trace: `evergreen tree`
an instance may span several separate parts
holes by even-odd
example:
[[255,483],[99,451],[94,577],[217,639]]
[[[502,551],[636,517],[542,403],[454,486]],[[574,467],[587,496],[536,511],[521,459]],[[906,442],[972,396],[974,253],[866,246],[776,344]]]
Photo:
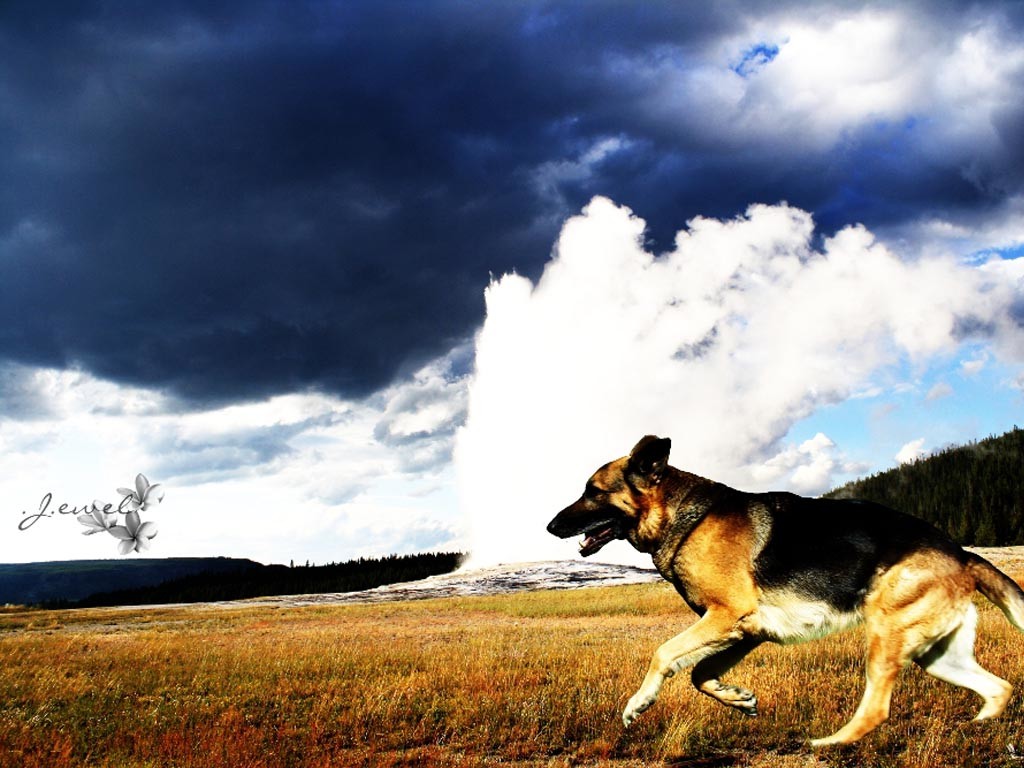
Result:
[[855,481],[825,494],[829,498],[858,498],[876,502],[927,520],[962,545],[995,546],[1024,544],[1024,431],[1016,427],[1004,435],[957,447],[950,447],[930,457]]

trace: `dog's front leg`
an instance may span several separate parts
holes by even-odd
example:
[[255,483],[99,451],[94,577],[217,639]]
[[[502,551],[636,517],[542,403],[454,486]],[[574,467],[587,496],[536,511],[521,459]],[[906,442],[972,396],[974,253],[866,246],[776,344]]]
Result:
[[725,705],[736,709],[749,716],[757,716],[757,696],[751,691],[734,685],[724,684],[718,679],[727,672],[764,641],[759,637],[746,635],[742,640],[696,663],[693,667],[691,675],[693,684],[698,690]]
[[740,626],[742,617],[731,611],[720,609],[712,609],[688,629],[660,646],[653,656],[650,667],[639,689],[628,702],[623,714],[623,723],[627,728],[647,709],[654,704],[665,679],[734,644],[745,636]]

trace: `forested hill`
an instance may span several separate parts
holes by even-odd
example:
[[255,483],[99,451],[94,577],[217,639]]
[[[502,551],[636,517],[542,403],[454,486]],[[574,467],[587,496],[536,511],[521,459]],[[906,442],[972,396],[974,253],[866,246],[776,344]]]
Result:
[[874,501],[928,520],[963,545],[992,546],[1024,544],[1024,431],[1016,427],[1010,432],[963,446],[947,448],[935,455],[847,484],[824,495],[829,498],[856,498]]
[[394,583],[419,580],[430,576],[454,571],[465,557],[459,553],[423,553],[403,556],[393,555],[380,558],[366,558],[340,563],[289,567],[281,565],[260,565],[211,578],[204,574],[195,574],[142,589],[124,589],[92,595],[75,603],[76,607],[222,601],[275,595],[314,594],[363,590]]
[[6,603],[52,607],[73,607],[219,601],[273,595],[355,591],[398,582],[415,580],[455,570],[464,556],[456,553],[426,553],[413,555],[366,558],[340,563],[291,567],[230,558],[184,558],[53,562],[0,565],[0,607]]
[[64,601],[71,604],[95,593],[125,588],[146,588],[169,581],[201,573],[211,580],[229,573],[259,567],[259,563],[246,559],[222,558],[162,558],[59,561],[17,564],[0,564],[0,604],[37,604],[55,601]]

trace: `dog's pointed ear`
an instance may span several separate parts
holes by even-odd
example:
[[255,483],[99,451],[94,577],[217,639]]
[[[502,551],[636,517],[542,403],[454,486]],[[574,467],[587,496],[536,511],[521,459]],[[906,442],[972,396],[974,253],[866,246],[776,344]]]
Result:
[[663,475],[668,464],[671,442],[670,438],[661,438],[651,435],[646,435],[636,444],[630,453],[628,459],[628,472],[633,475],[638,476],[649,482],[655,483],[659,481]]

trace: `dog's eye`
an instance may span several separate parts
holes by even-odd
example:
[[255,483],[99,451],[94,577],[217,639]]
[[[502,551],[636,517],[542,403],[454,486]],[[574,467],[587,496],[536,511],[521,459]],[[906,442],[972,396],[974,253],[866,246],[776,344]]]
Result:
[[602,489],[592,484],[588,483],[586,487],[585,494],[587,496],[599,496],[604,494],[607,492]]

